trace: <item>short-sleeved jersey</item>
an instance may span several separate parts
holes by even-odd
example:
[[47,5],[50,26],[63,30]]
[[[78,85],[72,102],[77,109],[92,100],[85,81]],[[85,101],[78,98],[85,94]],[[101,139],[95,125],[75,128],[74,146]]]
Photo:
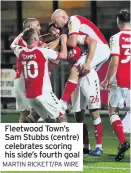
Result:
[[18,57],[18,67],[21,72],[21,69],[24,76],[25,84],[25,89],[26,97],[29,98],[34,98],[43,94],[48,91],[52,91],[48,68],[48,59],[57,60],[55,59],[59,58],[59,53],[51,49],[43,47],[38,47],[40,48],[35,47],[31,49],[26,48],[28,47],[23,47],[17,46],[14,51],[15,55]]
[[[18,61],[17,63],[18,59],[16,59],[16,69],[17,67],[15,79],[20,77],[21,73],[18,69],[17,65],[18,67]],[[23,47],[27,47],[27,45],[25,41],[21,38],[20,39],[18,43],[18,45]],[[39,47],[43,45],[44,44],[46,44],[44,42],[40,42],[39,45]]]
[[107,44],[107,42],[105,38],[98,28],[89,20],[88,19],[81,16],[75,15],[77,16],[71,16],[68,23],[68,27],[69,31],[68,35],[77,34],[79,34],[89,36],[94,39],[98,42],[100,43]]
[[116,74],[117,84],[119,86],[125,88],[130,88],[130,71],[131,55],[131,31],[127,31],[121,31],[118,33],[114,35],[110,38],[110,42],[111,56],[119,56],[119,62]]

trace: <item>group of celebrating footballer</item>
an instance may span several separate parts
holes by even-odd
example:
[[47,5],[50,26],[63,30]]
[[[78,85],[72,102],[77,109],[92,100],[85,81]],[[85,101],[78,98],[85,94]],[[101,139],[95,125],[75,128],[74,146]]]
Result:
[[[109,88],[108,103],[109,116],[114,132],[119,140],[120,146],[118,147],[118,151],[115,157],[116,162],[124,159],[124,153],[129,149],[130,145],[125,136],[122,122],[118,115],[117,108],[121,108],[125,105],[130,108],[130,71],[131,49],[131,40],[130,13],[126,10],[121,10],[117,15],[117,24],[120,31],[110,38],[110,49],[107,42],[100,30],[88,19],[78,15],[70,16],[62,9],[58,9],[51,15],[51,21],[48,26],[48,32],[51,34],[53,41],[47,44],[41,41],[40,29],[41,29],[39,21],[35,18],[27,18],[23,23],[24,31],[16,37],[10,46],[17,58],[16,71],[16,77],[14,81],[16,96],[16,100],[20,114],[20,122],[27,123],[35,123],[41,116],[45,122],[49,119],[53,119],[56,122],[67,122],[66,114],[67,104],[71,104],[75,115],[76,122],[83,123],[83,153],[95,156],[101,155],[103,153],[102,144],[102,122],[100,116],[99,110],[101,106],[100,91],[100,84],[97,72],[101,65],[108,60],[111,54],[111,59],[105,79],[101,84],[101,88],[105,89]],[[52,90],[49,72],[58,64],[60,60],[68,61],[70,68],[69,77],[67,81],[62,95],[60,101],[55,95]],[[93,121],[94,130],[96,142],[96,147],[92,151],[89,140],[87,124],[85,120],[85,112],[87,105]],[[130,112],[128,112],[125,120],[130,118]]]

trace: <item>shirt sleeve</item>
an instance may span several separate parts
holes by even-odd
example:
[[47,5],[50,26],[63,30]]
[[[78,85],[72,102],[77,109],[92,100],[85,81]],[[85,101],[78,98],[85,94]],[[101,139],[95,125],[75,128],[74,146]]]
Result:
[[23,49],[23,47],[16,45],[16,47],[14,49],[14,53],[19,59],[19,55]]
[[88,36],[86,35],[78,35],[77,39],[77,43],[83,45],[87,44],[86,43],[86,40]]
[[111,56],[119,56],[120,54],[120,50],[119,41],[119,37],[117,36],[112,36],[110,39],[110,44]]
[[44,56],[46,59],[55,60],[59,59],[59,57],[60,53],[55,51],[54,50],[47,47],[43,47],[42,50],[42,52]]
[[77,34],[79,34],[80,26],[81,25],[80,21],[76,16],[72,16],[71,18],[70,16],[70,19],[68,23],[68,28],[69,30],[68,35]]

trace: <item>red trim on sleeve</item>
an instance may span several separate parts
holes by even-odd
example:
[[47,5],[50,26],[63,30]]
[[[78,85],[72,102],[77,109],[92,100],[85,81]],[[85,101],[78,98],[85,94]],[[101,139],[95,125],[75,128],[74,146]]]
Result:
[[118,54],[112,53],[109,55],[114,56],[121,56]]
[[79,33],[78,32],[74,32],[69,34],[68,35],[68,36],[76,34],[79,35]]
[[99,38],[104,44],[108,44],[104,36],[97,27],[98,26],[96,26],[89,20],[88,19],[78,15],[76,17],[80,20],[81,24],[84,24],[91,28]]
[[79,31],[79,35],[88,35],[88,34],[81,31]]
[[84,45],[88,44],[86,42],[87,37],[89,37],[87,34],[84,40]]

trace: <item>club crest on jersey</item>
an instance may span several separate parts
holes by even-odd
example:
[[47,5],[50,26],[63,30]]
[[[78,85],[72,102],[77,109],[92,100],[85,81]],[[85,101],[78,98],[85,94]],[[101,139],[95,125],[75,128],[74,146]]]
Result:
[[72,29],[72,22],[70,20],[68,24],[69,31],[73,30]]
[[72,29],[72,25],[69,25],[69,31],[73,30]]
[[68,24],[69,25],[73,24],[72,23],[71,19]]

